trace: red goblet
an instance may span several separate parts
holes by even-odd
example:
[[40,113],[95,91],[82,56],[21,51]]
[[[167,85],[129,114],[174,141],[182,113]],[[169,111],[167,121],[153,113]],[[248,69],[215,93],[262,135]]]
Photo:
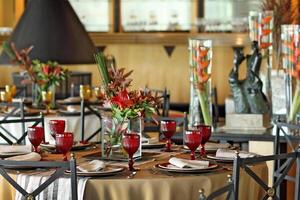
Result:
[[196,126],[197,130],[199,130],[202,136],[201,143],[201,147],[200,154],[201,156],[205,156],[206,154],[205,148],[205,144],[208,142],[211,135],[211,126],[205,125],[198,125]]
[[33,127],[28,127],[27,132],[29,141],[30,141],[33,146],[34,150],[34,152],[38,152],[38,147],[44,139],[44,129],[43,127],[31,126]]
[[51,135],[55,140],[55,135],[58,133],[64,133],[65,129],[65,120],[50,120],[49,122],[49,126],[51,134]]
[[199,130],[186,130],[184,136],[184,141],[186,146],[190,149],[191,153],[191,160],[195,160],[195,152],[196,150],[199,146],[201,142],[202,138],[202,136]]
[[137,151],[140,145],[140,135],[139,135],[135,133],[127,133],[123,135],[123,139],[122,141],[124,150],[128,153],[129,158],[128,163],[130,172],[131,171],[136,171],[136,170],[133,166],[134,163],[133,158],[134,153]]
[[74,138],[73,133],[69,132],[65,132],[63,133],[57,133],[56,136],[56,151],[63,154],[63,161],[67,161],[67,154],[71,149],[73,145]]
[[171,139],[174,134],[176,131],[176,121],[174,120],[162,120],[160,124],[160,132],[164,134],[165,138],[167,139],[166,144],[166,150],[164,151],[168,152],[171,152]]

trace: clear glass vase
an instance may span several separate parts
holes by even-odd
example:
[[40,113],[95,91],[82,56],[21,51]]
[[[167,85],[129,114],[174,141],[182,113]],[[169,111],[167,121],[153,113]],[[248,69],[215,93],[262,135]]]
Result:
[[[300,26],[298,25],[282,25],[281,28],[281,57],[282,65],[285,71],[285,83],[286,105],[286,113],[287,119],[289,119],[291,114],[292,106],[296,89],[296,80],[292,78],[291,74],[295,68],[299,63],[298,54],[299,54],[298,50],[300,46],[299,37],[300,37],[299,30]],[[296,122],[296,120],[293,121]]]
[[144,122],[143,118],[136,118],[129,120],[118,121],[118,120],[108,115],[102,116],[102,120],[101,143],[101,155],[103,159],[116,160],[128,160],[128,155],[122,147],[122,138],[123,134],[128,133],[138,134],[140,137],[140,145],[137,151],[132,157],[136,159],[141,158],[142,154],[142,134],[144,127]]
[[211,89],[211,81],[210,77],[204,84],[199,85],[200,79],[199,74],[202,74],[199,69],[205,65],[205,68],[203,68],[203,73],[210,76],[211,72],[212,62],[212,41],[210,40],[193,39],[189,39],[189,52],[190,58],[189,56],[190,74],[190,93],[189,116],[189,127],[196,126],[200,124],[212,125],[212,112]]

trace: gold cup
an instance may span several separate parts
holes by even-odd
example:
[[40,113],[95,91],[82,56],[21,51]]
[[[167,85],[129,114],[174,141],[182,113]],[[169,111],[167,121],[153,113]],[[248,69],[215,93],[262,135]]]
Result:
[[89,85],[80,85],[80,95],[81,99],[88,100],[92,97],[92,93]]
[[0,94],[0,100],[3,102],[12,102],[12,96],[11,92],[3,91],[1,91]]
[[94,90],[95,97],[100,101],[103,100],[104,96],[105,96],[105,92],[103,87],[95,87]]
[[17,88],[16,85],[5,85],[5,90],[6,92],[10,92],[12,97],[13,98],[14,98],[17,92]]
[[52,91],[42,91],[42,101],[45,103],[46,107],[46,114],[49,114],[51,101],[52,101],[53,95]]

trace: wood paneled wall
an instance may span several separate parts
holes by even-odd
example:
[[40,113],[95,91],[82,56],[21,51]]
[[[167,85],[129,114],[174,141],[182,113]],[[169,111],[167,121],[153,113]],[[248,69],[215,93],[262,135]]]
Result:
[[[165,87],[169,89],[171,93],[171,102],[189,103],[189,79],[188,50],[187,45],[177,45],[171,57],[168,56],[162,45],[155,44],[153,45],[123,44],[121,45],[108,45],[105,50],[105,54],[111,54],[115,56],[119,67],[123,67],[134,70],[133,76],[133,88],[140,88],[146,86],[146,85],[151,88],[164,89]],[[219,104],[224,104],[225,99],[231,93],[228,85],[228,76],[232,67],[233,57],[233,52],[231,47],[213,47],[212,85],[217,87]],[[87,71],[92,72],[93,81],[93,85],[100,85],[100,78],[97,67],[96,65],[72,65],[67,66],[70,70]],[[19,69],[16,67],[1,66],[0,69],[1,77],[0,82],[0,86],[11,82],[11,77],[10,73]],[[244,75],[245,67],[241,70]],[[245,52],[249,51],[248,47]]]

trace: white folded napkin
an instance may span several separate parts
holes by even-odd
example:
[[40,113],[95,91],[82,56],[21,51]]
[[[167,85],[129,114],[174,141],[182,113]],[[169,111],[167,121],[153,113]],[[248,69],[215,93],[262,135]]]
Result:
[[182,168],[205,168],[209,166],[209,161],[191,160],[182,159],[174,157],[173,157],[169,159],[169,163],[177,167]]
[[154,144],[158,142],[158,138],[154,137],[155,138],[147,138],[143,136],[142,139],[142,143],[145,144]]
[[79,97],[69,97],[63,100],[66,102],[80,102],[81,100],[81,98]]
[[[235,158],[236,154],[235,153],[236,151],[235,150],[225,149],[218,149],[216,153],[216,157],[227,158]],[[240,157],[243,158],[247,158],[256,156],[257,154],[252,153],[244,151],[240,151],[239,154]]]
[[0,154],[15,153],[30,153],[31,151],[31,146],[29,145],[0,145]]
[[99,160],[91,160],[93,161],[83,163],[78,166],[77,165],[77,169],[81,171],[82,172],[94,172],[104,169],[106,165],[105,164],[103,161]]
[[216,149],[214,150],[221,149],[226,149],[230,147],[231,145],[228,143],[217,143],[209,142],[205,144],[205,149],[208,150],[212,150]]
[[67,111],[70,112],[80,112],[80,106],[68,105],[67,107]]
[[41,158],[40,154],[33,152],[31,152],[31,153],[23,155],[10,157],[8,158],[6,158],[6,160],[21,161],[40,161],[41,159]]

